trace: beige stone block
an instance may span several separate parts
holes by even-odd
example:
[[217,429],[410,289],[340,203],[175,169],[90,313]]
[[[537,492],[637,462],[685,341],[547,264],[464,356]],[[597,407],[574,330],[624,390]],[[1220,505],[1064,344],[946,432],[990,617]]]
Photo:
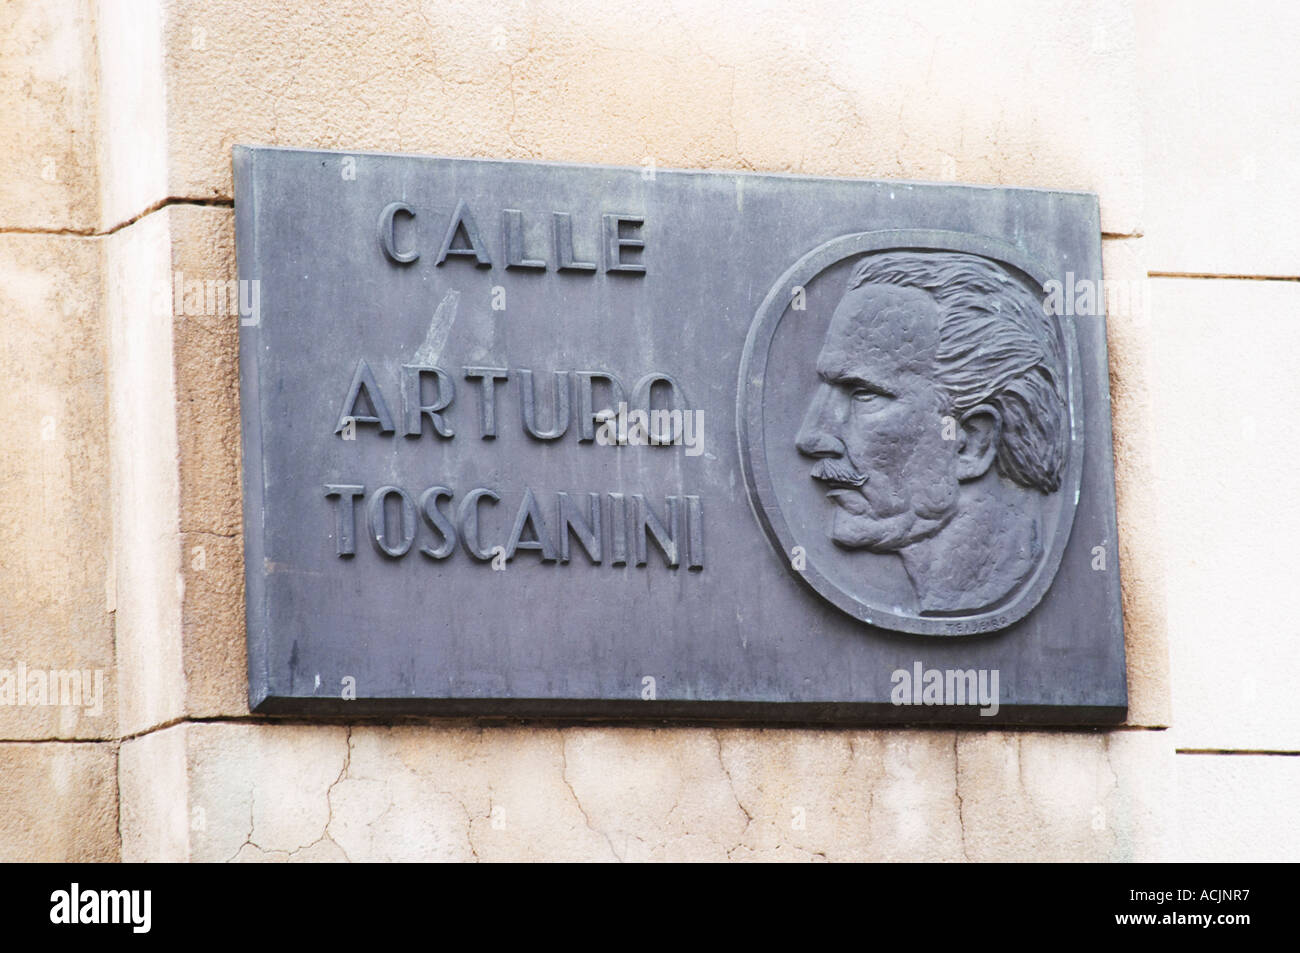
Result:
[[1176,759],[1177,797],[1177,825],[1173,859],[1180,862],[1251,863],[1271,862],[1294,863],[1300,860],[1300,817],[1296,810],[1296,792],[1300,787],[1300,758],[1268,755],[1179,755]]
[[726,761],[740,798],[753,818],[740,849],[730,852],[733,859],[779,859],[794,856],[856,861],[924,861],[1117,860],[1148,859],[1160,854],[1168,794],[1168,763],[1173,753],[1161,732],[1129,732],[1073,734],[1038,732],[768,732],[720,733]]
[[1177,273],[1243,275],[1300,275],[1300,232],[1295,225],[1295,209],[1300,206],[1300,180],[1295,171],[1295,156],[1300,153],[1300,86],[1295,77],[1295,38],[1300,32],[1300,7],[1282,0],[1246,5],[1230,10],[1208,0],[1156,0],[1137,4],[1145,151],[1148,255],[1152,270]]
[[98,224],[97,103],[96,39],[92,0],[9,0],[0,6],[0,107],[0,169],[0,229],[91,232]]
[[958,792],[963,833],[963,857],[975,861],[1156,861],[1166,859],[1174,756],[1168,733],[1142,730],[1105,733],[960,733],[958,745]]
[[1100,193],[1105,232],[1136,233],[1141,213],[1141,146],[1132,16],[1127,3],[1012,3],[973,16],[956,0],[910,10],[904,17],[892,3],[673,2],[649,7],[629,1],[555,0],[487,8],[471,2],[351,1],[310,12],[270,0],[172,0],[166,5],[165,48],[170,193],[193,198],[231,197],[231,145],[241,143],[672,166],[759,170],[1086,189]]
[[0,356],[13,405],[6,416],[0,454],[0,593],[0,667],[17,680],[19,664],[27,668],[31,700],[38,703],[37,682],[48,696],[52,672],[85,672],[81,686],[58,677],[58,704],[23,704],[28,693],[0,696],[0,738],[110,738],[114,735],[118,694],[114,666],[113,627],[107,590],[110,571],[109,470],[105,403],[105,335],[99,291],[99,249],[96,240],[66,236],[0,235],[0,310],[5,314]]
[[247,713],[247,665],[245,631],[242,547],[241,539],[203,533],[186,533],[181,537],[186,585],[183,602],[183,662],[185,675],[186,711],[191,718]]
[[133,220],[169,197],[166,98],[163,45],[164,15],[161,0],[95,0],[99,93],[101,105],[98,157],[100,169],[100,227],[104,232]]
[[1169,668],[1160,520],[1156,486],[1158,458],[1154,448],[1158,421],[1153,406],[1150,381],[1153,359],[1153,336],[1150,312],[1151,280],[1147,278],[1142,241],[1131,239],[1103,241],[1103,278],[1105,289],[1117,513],[1119,536],[1118,562],[1108,561],[1107,571],[1120,570],[1125,628],[1129,702],[1128,724],[1166,727],[1170,722]]
[[[110,302],[115,302],[118,344],[113,406],[122,446],[117,497],[124,534],[119,540],[120,646],[124,677],[134,686],[124,720],[135,732],[186,715],[197,717],[247,714],[247,684],[244,628],[238,368],[238,289],[234,283],[233,216],[229,209],[173,204],[106,238]],[[150,624],[132,624],[133,614],[154,616]]]
[[749,821],[729,855],[738,860],[923,861],[961,861],[961,821],[956,790],[955,734],[941,731],[840,732],[768,730],[716,731],[730,786]]
[[121,858],[117,824],[116,745],[109,743],[0,743],[0,844],[0,862],[113,862]]
[[482,729],[449,727],[353,728],[351,739],[351,762],[344,778],[337,786],[331,835],[350,860],[570,860],[615,860],[615,847],[607,835],[594,827],[566,771],[564,735],[549,728],[500,728]]
[[[287,860],[297,852],[316,847],[330,835],[334,786],[344,778],[349,754],[347,728],[319,726],[267,726],[220,724],[191,724],[184,726],[189,812],[205,819],[201,829],[190,831],[190,861]],[[332,855],[316,852],[315,857],[332,860]]]
[[[234,246],[234,215],[230,209],[177,204],[166,209],[172,256],[172,340],[177,388],[176,396],[183,531],[235,536],[241,531],[241,450],[239,418],[239,297]],[[177,282],[181,291],[179,308],[176,301]]]
[[[160,441],[142,441],[133,453],[147,456],[155,478],[165,471],[169,492],[154,499],[152,518],[167,521],[168,530],[154,538],[161,559],[174,560],[177,578],[163,601],[173,613],[172,592],[180,599],[179,642],[165,646],[166,669],[155,665],[152,676],[167,682],[172,718],[181,710],[195,717],[247,714],[247,684],[244,628],[238,368],[238,298],[233,241],[233,213],[228,209],[174,204],[120,232],[133,235],[147,227],[153,247],[149,274],[113,274],[110,278],[134,283],[138,306],[148,311],[131,319],[152,322],[153,349],[135,357],[131,370],[124,369],[123,387],[135,390],[145,386],[156,403],[153,425],[166,432]],[[172,663],[178,658],[184,673],[183,683]]]
[[228,861],[345,860],[339,848],[329,843],[326,830],[331,818],[334,783],[340,780],[348,757],[346,728],[190,723],[185,722],[124,742],[121,764],[123,855],[127,861]]
[[1300,698],[1291,682],[1298,637],[1294,571],[1295,540],[1300,533],[1300,500],[1295,491],[1295,448],[1300,445],[1300,424],[1293,410],[1298,394],[1292,358],[1300,349],[1300,284],[1290,282],[1160,279],[1153,281],[1154,390],[1157,421],[1158,492],[1162,513],[1175,735],[1177,747],[1300,750]]
[[177,725],[121,742],[117,768],[121,807],[120,829],[123,862],[183,862],[189,859],[189,842],[192,832],[203,832],[209,823],[204,809],[191,810],[187,770],[188,764],[186,745],[188,727]]
[[[1166,840],[1173,752],[1165,733],[1152,731],[1101,733],[898,731],[885,732],[760,729],[418,725],[395,727],[208,723],[166,729],[184,732],[188,785],[185,811],[205,822],[189,830],[191,860],[248,861],[748,860],[1159,860]],[[124,821],[127,843],[144,843]]]
[[184,586],[181,559],[175,377],[172,364],[172,319],[165,293],[171,282],[171,247],[168,215],[153,214],[103,240],[105,318],[109,334],[109,425],[115,554],[117,663],[121,691],[119,721],[123,734],[136,733],[178,718],[184,713],[181,625]]
[[[247,670],[244,623],[242,529],[242,492],[238,361],[239,299],[234,251],[233,214],[229,209],[179,205],[165,209],[170,237],[173,281],[172,329],[177,438],[182,570],[185,581],[183,608],[183,654],[186,679],[186,711],[194,717],[247,714]],[[181,293],[179,309],[174,297],[178,281]]]
[[[338,797],[332,838],[351,860],[406,861],[421,859],[464,862],[477,859],[472,830],[475,817],[487,820],[498,798],[510,803],[495,806],[506,834],[536,821],[559,837],[565,827],[572,831],[576,826],[572,817],[565,826],[554,815],[557,779],[553,770],[559,738],[547,738],[539,745],[520,744],[518,739],[503,738],[500,794],[475,780],[484,778],[478,739],[473,732],[433,730],[419,738],[412,729],[353,729],[351,741],[352,762],[336,790]],[[516,805],[509,797],[522,780],[527,796]]]
[[617,730],[576,728],[561,730],[563,776],[590,827],[604,834],[614,855],[621,860],[685,862],[726,860],[728,850],[738,843],[752,819],[732,788],[717,734],[706,730],[691,731],[643,729]]

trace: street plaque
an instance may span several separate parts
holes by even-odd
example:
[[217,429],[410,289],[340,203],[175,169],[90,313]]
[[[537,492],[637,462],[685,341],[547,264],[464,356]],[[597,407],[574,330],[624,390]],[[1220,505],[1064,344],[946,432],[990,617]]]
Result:
[[237,147],[234,154],[237,252],[242,306],[240,344],[247,622],[251,707],[266,714],[393,714],[820,722],[1103,724],[1124,720],[1126,692],[1097,197],[1087,193],[754,174]]

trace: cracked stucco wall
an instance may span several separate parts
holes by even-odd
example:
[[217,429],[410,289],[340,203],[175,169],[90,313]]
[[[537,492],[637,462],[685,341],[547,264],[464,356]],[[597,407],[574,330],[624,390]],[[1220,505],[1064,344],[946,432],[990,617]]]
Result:
[[[0,710],[0,856],[198,860],[535,859],[1113,859],[1300,856],[1295,804],[1300,705],[1285,679],[1294,631],[1280,599],[1300,512],[1270,491],[1289,479],[1287,408],[1297,395],[1285,358],[1296,346],[1298,234],[1284,214],[1300,196],[1286,159],[1296,153],[1294,66],[1280,38],[1300,15],[1281,2],[1232,15],[1165,2],[1010,2],[972,16],[965,3],[573,2],[342,1],[325,7],[264,0],[15,0],[0,13],[3,116],[23,131],[3,138],[9,177],[0,187],[0,274],[16,334],[4,337],[5,366],[37,410],[14,421],[20,440],[0,447],[6,481],[0,647],[9,657],[107,668],[109,714]],[[1152,279],[1148,299],[1108,323],[1131,712],[1116,732],[875,731],[439,723],[329,725],[271,724],[246,712],[235,322],[223,316],[177,316],[151,299],[160,282],[235,276],[229,149],[234,142],[1061,187],[1100,194],[1106,278]],[[1226,358],[1234,389],[1253,409],[1205,416],[1203,387]],[[1219,134],[1204,148],[1207,107]]]
[[[186,764],[184,807],[157,805],[185,818],[186,857],[203,861],[601,860],[605,861],[860,860],[1138,859],[1162,856],[1172,781],[1159,732],[1088,733],[780,730],[687,728],[550,728],[527,726],[263,726],[191,723],[169,727],[124,747],[122,763],[123,802],[154,799],[159,786],[150,773],[163,748],[177,748],[169,762]],[[140,823],[123,832],[125,857],[157,856],[181,845],[160,843],[154,826]]]

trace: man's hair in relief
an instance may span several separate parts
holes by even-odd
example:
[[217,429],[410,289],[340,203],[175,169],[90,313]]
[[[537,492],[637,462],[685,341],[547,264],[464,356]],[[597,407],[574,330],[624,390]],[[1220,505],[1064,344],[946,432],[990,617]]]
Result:
[[931,295],[941,311],[940,339],[936,353],[936,380],[947,395],[953,416],[985,403],[1001,414],[1001,437],[996,457],[998,472],[1020,485],[1048,493],[1058,490],[1064,470],[1069,432],[1069,416],[1065,393],[1065,367],[1055,325],[1043,307],[1040,291],[988,258],[957,252],[893,251],[870,256],[855,265],[845,292],[867,284],[886,284],[919,289]]

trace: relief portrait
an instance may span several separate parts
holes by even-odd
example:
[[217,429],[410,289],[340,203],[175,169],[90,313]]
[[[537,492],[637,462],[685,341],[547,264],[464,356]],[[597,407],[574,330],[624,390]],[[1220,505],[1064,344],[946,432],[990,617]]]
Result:
[[960,235],[921,243],[930,247],[872,247],[871,232],[828,243],[794,266],[778,284],[808,295],[804,313],[773,290],[757,316],[747,347],[738,425],[756,514],[798,577],[840,608],[873,625],[922,634],[979,634],[1001,629],[1028,613],[1050,585],[1068,537],[1076,502],[1082,442],[1071,425],[1078,401],[1072,326],[1045,306],[1041,277],[1013,263],[1014,249]]
[[819,383],[797,436],[797,449],[811,461],[812,488],[834,503],[827,531],[839,547],[898,554],[923,611],[974,610],[998,601],[1031,572],[1042,556],[1042,501],[1060,488],[1069,431],[1062,358],[1050,315],[1044,313],[1041,298],[992,260],[953,252],[902,252],[866,257],[855,267],[835,310],[815,368]]

